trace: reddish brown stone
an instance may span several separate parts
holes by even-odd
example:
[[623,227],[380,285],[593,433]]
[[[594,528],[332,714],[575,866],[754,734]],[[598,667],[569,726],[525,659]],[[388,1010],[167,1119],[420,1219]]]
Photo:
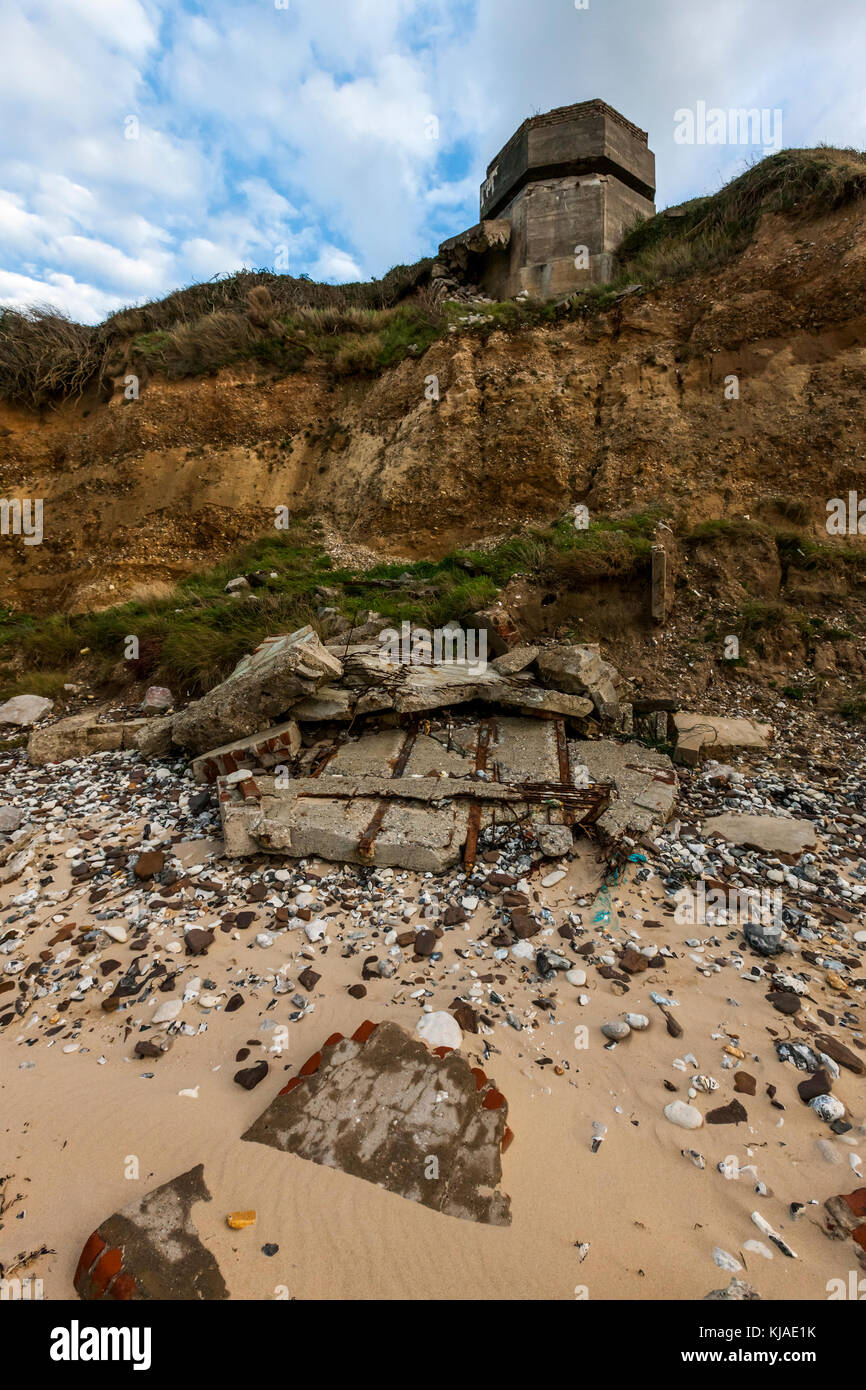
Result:
[[366,1019],[358,1028],[352,1036],[353,1040],[361,1044],[365,1043],[376,1029],[377,1025]]
[[135,877],[141,880],[150,879],[162,872],[165,864],[165,855],[160,851],[148,851],[139,855],[133,869]]
[[503,1094],[495,1088],[491,1088],[485,1095],[482,1100],[482,1108],[489,1110],[499,1110],[505,1103],[505,1098]]
[[121,1272],[114,1281],[110,1290],[110,1297],[115,1300],[122,1301],[132,1300],[135,1297],[136,1287],[135,1279],[129,1274]]
[[629,945],[623,951],[620,958],[621,967],[631,975],[641,973],[648,969],[650,963],[647,957]]
[[734,1088],[736,1092],[754,1096],[756,1093],[757,1082],[755,1077],[744,1071],[738,1071],[734,1078]]
[[866,1186],[849,1194],[844,1194],[843,1199],[855,1216],[866,1218]]
[[322,1052],[316,1052],[304,1063],[299,1072],[299,1077],[305,1077],[313,1075],[318,1069],[322,1060]]

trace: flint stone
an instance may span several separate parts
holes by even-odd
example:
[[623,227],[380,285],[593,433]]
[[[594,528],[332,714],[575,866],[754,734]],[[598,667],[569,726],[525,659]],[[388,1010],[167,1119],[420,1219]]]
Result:
[[310,626],[294,633],[266,639],[252,654],[245,657],[227,680],[175,717],[172,734],[175,743],[198,754],[222,746],[232,740],[245,738],[273,724],[275,717],[287,711],[300,700],[313,695],[327,681],[339,680],[343,673],[342,662],[324,647]]
[[748,921],[742,924],[743,933],[749,945],[760,954],[767,956],[778,955],[782,950],[782,927],[774,923],[764,924]]
[[462,1041],[462,1032],[455,1018],[449,1012],[439,1011],[423,1015],[416,1026],[416,1034],[432,1049],[439,1047],[447,1047],[455,1050],[460,1048]]
[[673,1124],[686,1129],[697,1129],[703,1125],[703,1119],[700,1110],[681,1101],[676,1101],[665,1106],[664,1111],[665,1117]]

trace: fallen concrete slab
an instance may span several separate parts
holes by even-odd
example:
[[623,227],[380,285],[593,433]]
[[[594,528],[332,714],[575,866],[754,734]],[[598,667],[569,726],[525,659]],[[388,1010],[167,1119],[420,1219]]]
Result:
[[677,775],[669,756],[635,743],[619,743],[607,740],[569,743],[572,773],[576,780],[580,780],[580,765],[585,766],[592,782],[613,783],[617,795],[595,823],[597,829],[604,839],[615,840],[625,834],[633,836],[647,835],[664,825],[673,813],[678,793]]
[[767,749],[775,733],[774,726],[745,718],[725,718],[678,711],[672,717],[676,738],[675,761],[696,767],[704,758],[724,759],[737,753],[762,752]]
[[558,722],[505,718],[467,722],[421,733],[417,727],[393,728],[365,734],[324,753],[325,763],[313,776],[283,777],[241,769],[217,782],[226,853],[236,858],[264,852],[302,858],[312,855],[338,861],[443,873],[457,865],[463,852],[471,864],[480,831],[495,822],[530,821],[543,854],[561,856],[572,849],[572,824],[595,819],[608,803],[611,787],[576,788],[571,780],[565,727]]
[[449,1216],[503,1227],[511,1223],[510,1198],[498,1190],[502,1175],[501,1152],[508,1141],[506,1099],[480,1069],[471,1067],[461,1053],[441,1048],[432,1053],[396,1023],[365,1024],[349,1039],[336,1034],[308,1061],[242,1137],[341,1171]]
[[0,725],[10,725],[23,728],[29,727],[46,717],[54,707],[54,702],[47,698],[27,694],[14,697],[0,704]]
[[195,758],[191,764],[195,781],[211,785],[222,777],[244,768],[271,768],[279,764],[291,762],[301,750],[301,733],[297,722],[293,719],[244,739],[240,739]]
[[813,823],[806,820],[771,816],[726,814],[703,821],[703,833],[708,838],[714,835],[728,842],[766,853],[798,857],[818,844],[818,838]]
[[169,749],[171,719],[147,718],[118,722],[100,722],[95,711],[88,711],[56,722],[32,733],[27,744],[28,759],[35,765],[43,765],[104,752],[136,749],[147,756],[155,756]]
[[192,1218],[192,1208],[198,1202],[212,1200],[204,1181],[204,1166],[199,1165],[131,1203],[99,1225],[86,1242],[73,1279],[81,1300],[147,1301],[208,1301],[228,1299],[229,1294],[216,1260],[201,1241]]
[[268,729],[276,717],[286,713],[302,698],[313,695],[324,683],[340,678],[343,673],[342,663],[322,645],[312,628],[308,627],[291,634],[266,639],[251,655],[244,657],[228,679],[173,718],[172,735],[174,743],[195,753],[204,753]]

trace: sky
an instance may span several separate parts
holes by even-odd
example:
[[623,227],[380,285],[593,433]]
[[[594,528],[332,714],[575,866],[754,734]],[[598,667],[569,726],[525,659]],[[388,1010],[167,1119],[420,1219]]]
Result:
[[[861,96],[866,27],[865,0],[603,0],[127,0],[15,0],[0,7],[0,306],[52,305],[82,322],[95,323],[117,308],[161,297],[172,289],[247,267],[267,267],[334,283],[382,276],[393,264],[412,263],[478,220],[478,190],[488,163],[527,115],[599,96],[649,133],[657,164],[658,208],[711,191],[771,149],[769,131],[780,131],[784,147],[821,143],[866,148],[866,109]],[[698,114],[700,102],[710,109],[755,108],[769,112],[763,144],[710,143],[684,142],[684,111]]]

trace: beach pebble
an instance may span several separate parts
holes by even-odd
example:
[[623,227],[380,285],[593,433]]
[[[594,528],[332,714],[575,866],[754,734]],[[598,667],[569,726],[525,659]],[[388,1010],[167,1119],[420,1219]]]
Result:
[[542,879],[542,887],[547,888],[551,888],[563,880],[566,876],[566,871],[561,869],[552,872]]
[[681,1101],[675,1101],[664,1107],[664,1115],[671,1123],[685,1129],[697,1129],[703,1125],[703,1118],[700,1112],[696,1108]]
[[449,1013],[442,1010],[423,1015],[416,1026],[416,1033],[429,1048],[445,1047],[458,1050],[462,1042],[462,1032],[454,1017]]
[[713,1257],[714,1261],[719,1268],[734,1273],[738,1272],[742,1269],[742,1265],[731,1255],[719,1247],[713,1249]]
[[631,1029],[627,1022],[611,1021],[602,1025],[601,1032],[608,1039],[616,1041],[622,1040],[626,1038],[630,1035]]
[[646,1031],[650,1026],[650,1021],[648,1017],[638,1013],[627,1013],[625,1021],[631,1030],[636,1031]]
[[158,1024],[167,1023],[176,1019],[180,1013],[183,1007],[183,999],[179,1000],[168,1000],[158,1008],[153,1016],[153,1023]]
[[845,1105],[837,1098],[828,1094],[824,1094],[814,1097],[809,1103],[810,1107],[819,1118],[828,1124],[845,1117]]
[[587,978],[586,971],[579,969],[570,969],[565,975],[565,979],[572,985],[577,988],[585,986]]

